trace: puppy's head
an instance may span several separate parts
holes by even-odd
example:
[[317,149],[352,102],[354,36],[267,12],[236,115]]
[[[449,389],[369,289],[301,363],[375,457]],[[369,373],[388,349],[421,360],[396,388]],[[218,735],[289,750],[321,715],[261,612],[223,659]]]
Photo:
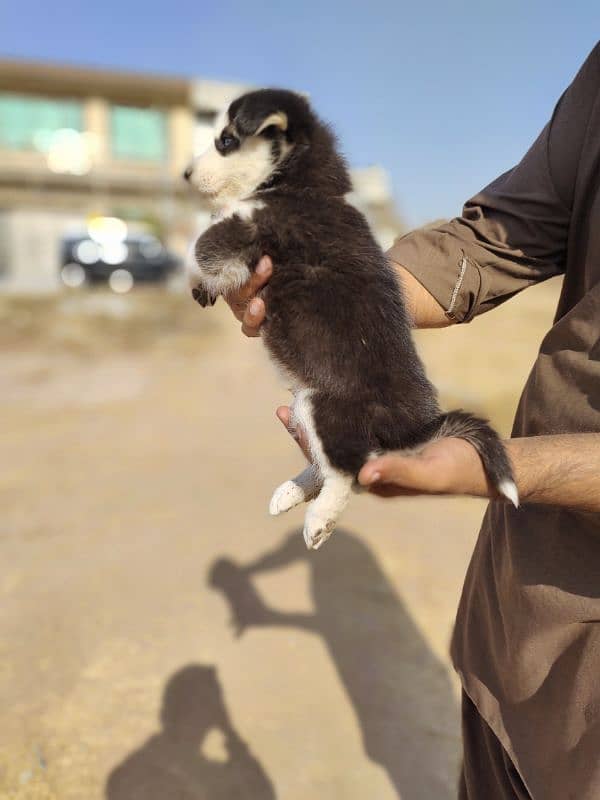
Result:
[[315,121],[307,101],[301,96],[289,91],[273,89],[267,89],[248,93],[233,101],[227,110],[217,119],[214,141],[208,149],[194,160],[184,173],[185,179],[217,207],[251,196],[254,191],[271,180],[283,165],[292,150],[308,144]]

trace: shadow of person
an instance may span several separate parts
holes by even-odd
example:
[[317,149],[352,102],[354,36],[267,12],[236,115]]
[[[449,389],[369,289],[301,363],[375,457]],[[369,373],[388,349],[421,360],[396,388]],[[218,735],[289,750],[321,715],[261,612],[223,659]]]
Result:
[[[275,794],[272,784],[261,766],[231,724],[215,669],[209,666],[191,665],[182,669],[170,678],[165,688],[161,713],[162,729],[112,771],[106,785],[107,800],[229,800],[243,797],[252,800],[274,800]],[[226,757],[223,761],[207,758],[200,749],[208,733],[215,729],[222,732],[225,743]]]
[[[209,583],[224,594],[232,611],[232,623],[239,634],[251,626],[290,626],[313,632],[323,638],[355,711],[367,756],[385,769],[401,800],[448,800],[456,796],[456,778],[460,744],[457,706],[447,670],[431,650],[371,551],[358,536],[338,529],[332,542],[316,553],[306,550],[301,532],[295,532],[284,539],[279,546],[243,567],[227,559],[218,560],[210,570]],[[315,611],[311,614],[283,612],[267,606],[252,583],[252,577],[262,572],[284,568],[297,560],[308,563]]]

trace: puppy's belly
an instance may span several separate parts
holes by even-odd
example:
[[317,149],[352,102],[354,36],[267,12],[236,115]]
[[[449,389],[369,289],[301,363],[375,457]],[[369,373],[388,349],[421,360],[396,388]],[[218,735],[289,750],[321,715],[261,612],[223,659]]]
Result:
[[295,396],[304,388],[301,379],[290,370],[275,357],[267,347],[267,351],[269,358],[269,362],[273,369],[280,384],[281,384]]

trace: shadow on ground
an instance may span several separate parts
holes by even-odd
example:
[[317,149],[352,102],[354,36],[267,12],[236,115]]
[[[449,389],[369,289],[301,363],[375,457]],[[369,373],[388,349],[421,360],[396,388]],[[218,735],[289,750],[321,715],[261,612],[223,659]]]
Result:
[[[338,530],[332,543],[316,553],[307,551],[300,530],[286,536],[277,547],[244,566],[224,557],[213,564],[209,576],[211,586],[225,594],[237,633],[258,626],[299,628],[322,637],[356,714],[366,755],[386,771],[397,794],[403,800],[450,800],[456,793],[448,778],[448,766],[456,762],[457,741],[453,733],[456,722],[456,703],[447,671],[428,645],[368,546],[355,534]],[[177,673],[166,687],[162,717],[163,729],[113,771],[107,785],[107,800],[191,800],[244,797],[253,800],[276,797],[267,775],[230,725],[216,674],[211,668],[191,666]],[[308,563],[315,611],[311,614],[285,612],[266,606],[253,584],[253,575],[280,569],[299,561]],[[198,750],[209,728],[217,726],[225,735],[229,758],[225,764],[208,763]]]
[[[250,626],[289,626],[311,631],[323,638],[354,709],[361,730],[364,749],[369,758],[384,768],[402,800],[453,798],[454,792],[439,778],[455,755],[456,742],[447,736],[455,715],[455,701],[447,671],[432,652],[369,548],[356,534],[338,530],[333,541],[317,553],[307,551],[300,531],[293,532],[276,548],[243,568],[226,559],[216,562],[210,576],[211,584],[225,593],[232,611],[234,624],[240,632]],[[265,571],[283,568],[299,560],[308,562],[315,612],[311,615],[282,612],[266,607],[252,585],[252,576]]]
[[[215,669],[209,666],[190,665],[177,672],[168,682],[164,692],[161,716],[162,730],[151,738],[112,772],[107,782],[106,793],[108,800],[226,800],[237,798],[251,798],[255,800],[275,800],[275,792],[269,778],[231,724]],[[208,732],[215,729],[223,734],[226,756],[222,761],[205,757],[200,749]]]

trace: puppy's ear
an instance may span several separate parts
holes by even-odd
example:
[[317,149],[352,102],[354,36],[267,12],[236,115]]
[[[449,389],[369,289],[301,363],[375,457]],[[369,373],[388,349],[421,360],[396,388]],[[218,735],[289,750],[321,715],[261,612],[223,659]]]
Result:
[[259,126],[254,135],[258,135],[268,127],[274,126],[284,132],[288,129],[288,116],[282,111],[277,111],[267,116]]
[[256,112],[254,113],[241,110],[239,114],[235,117],[235,125],[243,136],[258,136],[269,127],[273,126],[284,132],[288,129],[288,117],[286,113],[282,111],[276,111],[265,116]]

